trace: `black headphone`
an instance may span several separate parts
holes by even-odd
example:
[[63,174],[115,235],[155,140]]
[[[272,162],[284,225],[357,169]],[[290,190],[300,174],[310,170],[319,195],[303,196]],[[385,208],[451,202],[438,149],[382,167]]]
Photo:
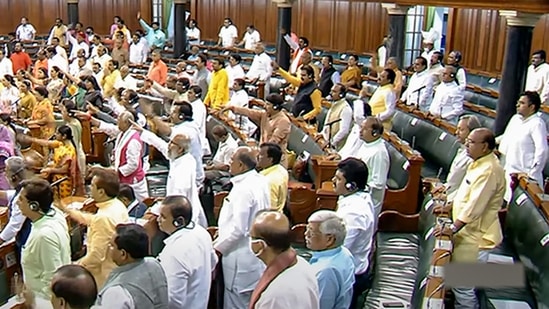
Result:
[[457,77],[456,76],[456,74],[454,73],[450,73],[450,77],[453,78]]
[[184,217],[180,216],[173,219],[172,223],[176,228],[180,228],[185,226],[185,221]]
[[375,136],[381,135],[383,131],[383,127],[382,126],[379,128],[373,128],[372,126],[372,136],[377,137]]
[[454,50],[455,51],[451,51],[455,54],[455,60],[456,62],[460,62],[462,59],[462,55],[460,51]]
[[353,191],[357,189],[357,186],[355,182],[348,182],[345,184],[345,188],[349,191]]
[[29,201],[29,207],[32,211],[42,213],[42,211],[40,209],[39,203],[35,201]]
[[278,104],[280,105],[273,105],[272,109],[273,107],[273,109],[279,111],[277,110],[281,110],[283,108],[282,104]]
[[185,113],[181,107],[183,106],[181,105],[177,105],[176,103],[176,106],[180,106],[179,111],[178,119],[188,121],[193,121],[193,117],[186,114]]

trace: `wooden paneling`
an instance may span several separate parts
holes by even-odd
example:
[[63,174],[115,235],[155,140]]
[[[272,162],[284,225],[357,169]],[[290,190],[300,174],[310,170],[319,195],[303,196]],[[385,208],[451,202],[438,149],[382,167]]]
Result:
[[549,52],[549,14],[546,14],[539,20],[534,29],[533,35],[532,46],[532,51],[543,49]]
[[495,73],[501,73],[505,49],[506,35],[506,21],[504,17],[500,17],[499,12],[495,10],[461,9],[450,9],[449,14],[449,24],[448,29],[447,50],[457,50],[461,51],[463,56],[462,65],[470,69]]
[[38,33],[45,33],[49,31],[50,27],[54,24],[55,18],[60,17],[66,20],[67,18],[67,5],[65,1],[55,0],[1,0],[0,6],[2,10],[2,15],[0,19],[0,33],[6,34],[15,30],[23,16],[27,17],[30,23],[36,28]]
[[[20,21],[21,17],[26,16],[36,29],[39,34],[45,34],[49,32],[54,23],[55,18],[59,17],[68,23],[67,0],[1,0],[2,16],[0,19],[0,33],[5,34],[15,30]],[[119,15],[123,18],[130,29],[135,31],[139,26],[136,17],[137,12],[141,11],[144,18],[150,21],[152,14],[152,1],[148,0],[81,0],[79,4],[79,19],[85,26],[92,25],[97,33],[104,34],[109,33],[110,27],[114,16]]]
[[484,0],[480,1],[470,0],[397,0],[393,1],[377,0],[369,0],[372,2],[391,2],[404,5],[414,5],[437,6],[445,7],[464,8],[487,9],[493,9],[495,8],[503,10],[514,10],[526,12],[542,13],[543,14],[549,12],[549,1],[545,0]]
[[[460,50],[463,55],[462,65],[469,69],[498,74],[502,72],[502,66],[505,54],[507,27],[507,22],[505,17],[500,17],[498,10],[460,9],[450,9],[449,13],[447,41],[447,50]],[[542,49],[549,51],[549,15],[544,15],[536,25],[533,32],[532,51]]]
[[132,32],[135,30],[140,28],[139,23],[136,17],[138,11],[141,11],[142,18],[146,20],[150,24],[152,21],[152,0],[80,0],[79,7],[79,19],[85,26],[92,25],[97,33],[104,34],[108,34],[113,23],[114,16],[119,15],[125,22],[127,26]]
[[[377,49],[388,29],[388,15],[379,3],[368,3],[364,1],[350,0],[300,0],[295,3],[292,12],[292,29],[297,35],[307,37],[314,48],[341,50],[357,52],[371,52]],[[192,15],[198,22],[202,32],[202,39],[217,39],[218,32],[224,17],[231,17],[238,29],[241,38],[247,24],[253,23],[262,35],[263,41],[270,43],[276,42],[278,19],[278,10],[271,0],[194,0],[191,4]]]

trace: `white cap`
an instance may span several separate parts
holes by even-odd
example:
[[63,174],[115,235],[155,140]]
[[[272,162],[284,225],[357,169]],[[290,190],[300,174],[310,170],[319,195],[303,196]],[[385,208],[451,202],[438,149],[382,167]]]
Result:
[[430,44],[435,44],[433,43],[439,39],[440,39],[440,33],[433,28],[431,28],[428,32],[422,31],[423,41],[423,43]]

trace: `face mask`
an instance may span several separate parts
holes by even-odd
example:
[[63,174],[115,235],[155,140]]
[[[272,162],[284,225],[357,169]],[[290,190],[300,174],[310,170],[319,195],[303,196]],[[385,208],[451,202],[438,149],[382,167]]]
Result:
[[[249,247],[252,253],[257,257],[259,257],[263,252],[265,247],[267,246],[264,240],[260,239],[254,239],[250,238]],[[256,253],[253,249],[253,244],[258,242],[262,242],[264,246],[263,248]]]

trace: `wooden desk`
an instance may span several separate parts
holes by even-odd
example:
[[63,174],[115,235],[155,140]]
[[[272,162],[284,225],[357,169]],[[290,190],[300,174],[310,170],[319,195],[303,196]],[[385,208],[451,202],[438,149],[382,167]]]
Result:
[[[421,182],[421,168],[424,160],[419,153],[411,149],[410,146],[403,142],[394,134],[389,134],[385,131],[383,138],[390,143],[402,154],[408,159],[408,165],[406,169],[408,172],[408,181],[404,187],[400,189],[386,189],[384,200],[382,208],[382,212],[388,210],[393,210],[403,214],[409,215],[417,213],[418,205],[418,198]],[[331,208],[337,200],[331,181],[323,181],[316,192],[317,196],[317,208]],[[319,160],[317,168],[323,173],[332,172],[335,163],[336,167],[338,162],[332,161]]]
[[101,132],[94,132],[89,121],[80,119],[82,126],[82,146],[86,155],[86,163],[104,163],[105,155],[105,147],[104,143],[106,142],[108,138],[106,134]]
[[315,175],[315,180],[314,182],[315,188],[321,188],[324,182],[330,182],[331,184],[331,179],[334,177],[339,161],[329,160],[326,159],[326,156],[322,155],[311,155],[311,161],[313,166],[313,170]]

